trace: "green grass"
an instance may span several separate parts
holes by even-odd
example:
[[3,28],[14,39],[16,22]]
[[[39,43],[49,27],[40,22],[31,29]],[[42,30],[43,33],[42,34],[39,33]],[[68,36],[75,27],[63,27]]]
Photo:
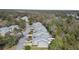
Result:
[[37,46],[33,46],[32,45],[31,50],[48,50],[48,48],[38,48]]

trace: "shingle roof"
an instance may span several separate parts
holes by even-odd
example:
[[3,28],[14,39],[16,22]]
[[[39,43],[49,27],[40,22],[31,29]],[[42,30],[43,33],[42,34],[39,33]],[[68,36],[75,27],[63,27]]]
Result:
[[[52,38],[45,27],[39,22],[35,22],[37,23],[33,23],[32,27],[34,28],[33,33],[34,31],[32,39],[33,43],[35,41],[36,43],[36,40],[38,44],[39,42],[38,46],[41,44],[43,48],[45,42],[45,45],[47,45],[46,48],[48,45],[51,40],[52,39],[48,39],[48,38]],[[42,42],[44,43],[41,43]]]

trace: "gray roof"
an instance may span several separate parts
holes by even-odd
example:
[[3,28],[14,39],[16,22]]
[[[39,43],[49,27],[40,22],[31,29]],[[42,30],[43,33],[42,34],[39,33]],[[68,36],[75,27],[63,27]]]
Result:
[[19,29],[19,26],[17,25],[13,25],[9,27],[4,27],[0,28],[0,33],[6,34],[7,32],[11,32],[11,28],[12,29],[16,28]]
[[[34,41],[38,43],[39,43],[38,46],[38,48],[40,44],[41,46],[39,47],[43,46],[42,47],[44,46],[45,47],[44,45],[47,45],[46,48],[48,45],[51,40],[52,39],[48,39],[48,38],[52,38],[45,27],[39,22],[36,22],[35,24],[34,22],[32,26],[34,30],[33,29],[33,33],[34,31],[32,39],[33,43]],[[41,42],[42,42],[42,43],[41,44]]]

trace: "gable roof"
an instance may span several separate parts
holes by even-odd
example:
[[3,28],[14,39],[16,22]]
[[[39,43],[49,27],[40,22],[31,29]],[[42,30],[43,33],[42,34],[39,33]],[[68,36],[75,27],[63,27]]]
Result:
[[[32,26],[34,30],[32,31],[34,32],[32,38],[33,43],[34,41],[38,43],[40,43],[38,45],[42,44],[41,45],[43,46],[44,42],[48,47],[49,42],[50,44],[51,39],[48,38],[52,38],[45,27],[39,22],[36,22],[35,24],[34,22]],[[41,42],[42,42],[42,43],[41,44]]]

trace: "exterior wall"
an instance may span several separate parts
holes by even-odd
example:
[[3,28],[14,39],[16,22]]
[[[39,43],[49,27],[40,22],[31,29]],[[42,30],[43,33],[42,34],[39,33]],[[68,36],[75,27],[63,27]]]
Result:
[[43,48],[48,48],[48,44],[46,42],[40,41],[39,43],[38,41],[38,46],[36,47]]

